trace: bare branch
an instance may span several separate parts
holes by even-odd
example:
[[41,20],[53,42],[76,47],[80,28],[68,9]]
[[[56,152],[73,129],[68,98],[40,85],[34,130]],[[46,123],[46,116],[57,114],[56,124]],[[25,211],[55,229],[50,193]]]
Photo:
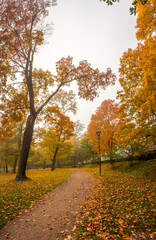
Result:
[[12,85],[19,84],[26,84],[26,82],[16,82],[14,83],[8,84],[7,87]]
[[[19,63],[15,60],[10,57],[10,59],[14,64],[15,62],[16,66],[21,67],[23,69],[25,68]],[[10,67],[11,67],[11,66],[10,65]]]

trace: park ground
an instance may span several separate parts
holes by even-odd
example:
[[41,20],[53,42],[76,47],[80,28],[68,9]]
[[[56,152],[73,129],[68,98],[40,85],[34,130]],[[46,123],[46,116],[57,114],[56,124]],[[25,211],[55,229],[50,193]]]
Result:
[[[129,163],[118,163],[112,167],[110,164],[102,164],[102,176],[99,176],[99,166],[88,166],[82,169],[91,175],[94,183],[88,198],[83,200],[83,207],[76,213],[77,219],[71,223],[71,231],[64,227],[64,230],[60,232],[61,239],[91,239],[95,240],[106,239],[156,239],[156,227],[155,223],[156,215],[156,210],[155,206],[156,198],[155,192],[156,188],[156,160],[144,161],[134,162],[132,167]],[[10,174],[0,173],[0,207],[1,231],[3,231],[5,225],[9,223],[13,219],[21,218],[22,212],[27,212],[41,197],[60,185],[72,176],[73,169],[58,169],[52,173],[49,169],[45,170],[28,170],[27,175],[32,179],[31,181],[19,182],[12,181],[16,175]],[[75,197],[72,194],[71,199]]]

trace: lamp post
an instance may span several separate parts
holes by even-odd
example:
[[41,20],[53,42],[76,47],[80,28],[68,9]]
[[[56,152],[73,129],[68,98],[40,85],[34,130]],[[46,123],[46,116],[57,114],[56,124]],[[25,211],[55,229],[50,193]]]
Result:
[[101,132],[99,131],[96,132],[96,133],[98,137],[99,147],[99,162],[100,166],[99,164],[100,175],[101,177],[101,160],[100,147],[100,136]]

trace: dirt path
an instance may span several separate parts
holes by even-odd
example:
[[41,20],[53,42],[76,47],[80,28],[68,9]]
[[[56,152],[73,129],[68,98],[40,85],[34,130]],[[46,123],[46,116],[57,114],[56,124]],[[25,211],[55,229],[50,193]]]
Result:
[[84,203],[85,199],[90,193],[92,186],[93,181],[91,176],[87,173],[81,170],[73,171],[72,177],[56,189],[43,197],[30,208],[21,214],[20,217],[15,218],[14,220],[3,228],[1,232],[0,239],[7,240],[5,239],[22,240],[60,240],[65,239],[67,235],[71,235],[73,226],[76,222],[76,218],[80,209],[80,206]]

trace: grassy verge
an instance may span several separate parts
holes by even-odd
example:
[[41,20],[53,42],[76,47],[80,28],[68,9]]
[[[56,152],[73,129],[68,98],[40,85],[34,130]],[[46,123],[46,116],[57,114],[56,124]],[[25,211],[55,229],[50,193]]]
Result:
[[0,173],[0,229],[9,221],[11,220],[18,214],[23,210],[33,204],[35,200],[39,199],[41,196],[47,193],[61,184],[69,177],[71,176],[72,171],[69,169],[64,169],[56,170],[53,172],[47,169],[45,170],[31,170],[27,171],[27,176],[32,179],[31,181],[27,181],[21,182],[11,181],[15,178],[15,174],[7,173]]
[[152,239],[154,239],[156,228],[155,222],[156,216],[156,210],[155,206],[156,200],[156,178],[155,180],[156,172],[156,161],[148,161],[144,162],[135,162],[131,168],[128,163],[119,163],[113,168],[108,164],[102,166],[102,176],[99,178],[99,167],[85,169],[93,174],[95,181],[95,186],[91,196],[82,208],[80,221],[74,229],[74,239],[88,239],[92,240],[109,239],[114,239],[118,240],[123,239],[131,239],[130,235],[137,235],[140,233],[149,234]]

